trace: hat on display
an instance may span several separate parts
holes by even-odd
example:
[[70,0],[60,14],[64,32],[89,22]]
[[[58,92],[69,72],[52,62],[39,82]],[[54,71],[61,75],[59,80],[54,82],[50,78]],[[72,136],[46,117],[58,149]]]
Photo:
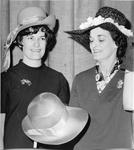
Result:
[[66,143],[72,140],[73,139],[82,131],[86,124],[88,120],[88,114],[84,109],[77,107],[72,107],[64,105],[61,101],[55,94],[47,92],[45,92],[36,96],[29,105],[27,110],[27,114],[23,120],[22,121],[22,128],[25,134],[31,139],[37,142],[45,144],[57,145]]
[[46,25],[51,29],[49,30],[53,30],[55,26],[56,22],[56,19],[54,15],[48,15],[47,12],[42,9],[43,8],[37,7],[29,7],[22,9],[19,13],[17,19],[17,26],[14,30],[10,32],[7,38],[5,45],[6,52],[5,53],[5,59],[3,67],[4,67],[4,70],[7,70],[9,68],[10,64],[10,48],[12,44],[15,40],[19,32],[29,27],[39,25]]
[[116,29],[117,30],[123,34],[128,37],[132,37],[133,36],[133,32],[131,30],[131,24],[127,18],[126,19],[125,15],[118,10],[114,8],[105,6],[105,7],[100,8],[96,14],[95,17],[88,17],[86,21],[80,25],[78,30],[66,31],[65,32],[69,34],[71,39],[72,39],[79,43],[80,44],[89,51],[90,51],[89,40],[89,32],[93,29],[97,27],[101,26],[105,24],[107,24],[107,28],[109,25],[113,25]]

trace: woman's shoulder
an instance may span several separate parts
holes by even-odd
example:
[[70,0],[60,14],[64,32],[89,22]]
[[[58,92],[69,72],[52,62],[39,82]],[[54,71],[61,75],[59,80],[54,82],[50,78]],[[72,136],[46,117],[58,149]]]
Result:
[[94,75],[95,71],[95,67],[93,67],[91,68],[86,70],[79,73],[74,77],[76,78],[83,78],[88,77]]
[[45,75],[52,76],[50,77],[60,78],[58,77],[63,78],[64,78],[64,77],[63,73],[53,68],[47,67],[49,66],[44,65],[43,68],[44,72],[45,70]]
[[18,65],[16,65],[12,67],[7,70],[2,72],[1,75],[2,80],[4,80],[4,79],[8,81],[9,79],[10,81],[12,77],[15,76],[16,73],[15,73],[18,69]]
[[48,67],[50,66],[44,65],[43,66],[43,70],[45,70],[50,73],[60,74],[60,72],[53,68]]

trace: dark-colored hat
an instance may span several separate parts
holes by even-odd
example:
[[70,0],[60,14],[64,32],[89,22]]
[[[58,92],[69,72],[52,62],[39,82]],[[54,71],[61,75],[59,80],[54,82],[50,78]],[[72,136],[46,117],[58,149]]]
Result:
[[22,9],[19,13],[17,19],[17,26],[14,30],[10,32],[7,38],[5,46],[6,52],[5,51],[6,57],[5,55],[4,67],[6,71],[9,68],[10,64],[10,48],[12,44],[16,38],[17,36],[20,32],[21,31],[29,27],[33,26],[42,25],[46,25],[52,30],[54,29],[56,21],[56,19],[54,15],[47,15],[47,12],[41,8],[39,7],[29,7]]
[[88,114],[84,109],[76,107],[72,107],[64,105],[61,101],[55,94],[49,92],[45,92],[36,96],[29,105],[27,110],[27,114],[23,120],[22,123],[22,127],[25,134],[30,138],[35,141],[40,143],[47,144],[56,145],[63,144],[70,141],[78,135],[82,130],[85,126],[88,120]]
[[133,36],[133,32],[129,29],[131,29],[131,25],[129,21],[125,16],[125,15],[116,9],[115,8],[107,7],[103,7],[99,9],[94,18],[92,17],[88,17],[87,21],[83,23],[78,27],[81,29],[69,31],[65,31],[65,33],[67,33],[72,36],[70,38],[74,40],[83,46],[88,50],[90,50],[89,43],[89,32],[93,29],[102,25],[103,24],[113,24],[117,29],[118,30],[122,33],[128,37],[131,36]]

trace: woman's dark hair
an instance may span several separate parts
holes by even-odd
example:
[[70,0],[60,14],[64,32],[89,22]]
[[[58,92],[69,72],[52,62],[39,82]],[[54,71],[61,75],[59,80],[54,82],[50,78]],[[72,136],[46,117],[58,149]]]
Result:
[[32,26],[25,29],[21,31],[20,32],[17,36],[14,42],[14,45],[17,46],[22,50],[22,46],[21,41],[22,43],[23,36],[35,34],[40,30],[43,32],[45,32],[45,35],[47,43],[46,48],[45,55],[43,57],[43,61],[45,61],[48,55],[49,51],[51,51],[54,47],[56,43],[56,37],[55,33],[51,30],[49,29],[47,25],[38,25],[36,26]]
[[[109,22],[99,25],[101,28],[106,30],[110,32],[111,35],[113,40],[114,40],[116,45],[118,46],[117,53],[117,58],[120,60],[123,58],[126,52],[127,47],[128,43],[127,45],[127,39],[128,37],[121,32],[116,26],[111,23],[107,23]],[[120,25],[124,26],[126,29],[131,30],[131,26],[132,27],[130,22],[125,16],[123,13],[114,8],[108,7],[103,7],[99,9],[95,16],[95,17],[102,16],[104,18],[112,18],[114,21],[115,22],[119,24]]]

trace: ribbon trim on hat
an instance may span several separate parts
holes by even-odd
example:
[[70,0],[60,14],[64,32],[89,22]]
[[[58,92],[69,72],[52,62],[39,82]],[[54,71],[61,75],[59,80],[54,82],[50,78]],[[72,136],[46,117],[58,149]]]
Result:
[[26,25],[32,23],[39,22],[37,21],[41,21],[46,18],[42,16],[34,16],[32,17],[28,17],[24,19],[23,20],[21,24],[19,25]]
[[115,25],[122,33],[129,37],[129,36],[133,36],[133,32],[130,30],[126,28],[122,25],[120,25],[116,22],[113,22],[115,21],[111,18],[104,18],[101,16],[99,16],[94,18],[92,17],[88,17],[86,22],[82,23],[81,24],[79,27],[81,29],[85,29],[92,26],[96,26],[104,23],[111,23]]

